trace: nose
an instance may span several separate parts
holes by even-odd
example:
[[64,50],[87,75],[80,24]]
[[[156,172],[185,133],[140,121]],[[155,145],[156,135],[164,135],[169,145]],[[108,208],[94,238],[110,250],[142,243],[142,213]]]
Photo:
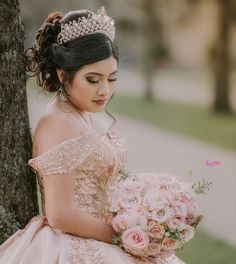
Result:
[[109,93],[109,88],[107,86],[103,86],[98,90],[98,94],[101,95],[105,95]]

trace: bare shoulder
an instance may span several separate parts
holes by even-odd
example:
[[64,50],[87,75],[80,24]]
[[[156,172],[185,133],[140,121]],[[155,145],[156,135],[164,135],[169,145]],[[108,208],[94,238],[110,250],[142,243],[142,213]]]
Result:
[[49,149],[57,145],[70,138],[73,138],[81,135],[86,132],[86,127],[83,122],[80,118],[71,113],[65,113],[57,111],[46,111],[44,115],[40,119],[37,125],[34,136],[33,143],[33,157],[37,156],[43,153]]

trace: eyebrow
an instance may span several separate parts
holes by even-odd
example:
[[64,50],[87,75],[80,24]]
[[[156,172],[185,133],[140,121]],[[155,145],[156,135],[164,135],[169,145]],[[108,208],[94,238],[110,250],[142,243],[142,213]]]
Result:
[[[92,74],[100,76],[103,76],[103,74],[96,72],[88,72],[90,73],[86,73],[86,76],[88,74]],[[115,74],[118,70],[115,71],[109,74],[110,75]]]

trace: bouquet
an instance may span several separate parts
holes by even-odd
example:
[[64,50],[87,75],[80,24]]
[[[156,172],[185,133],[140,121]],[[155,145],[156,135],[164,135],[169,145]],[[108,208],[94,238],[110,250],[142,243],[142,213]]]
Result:
[[120,171],[118,179],[108,193],[108,202],[110,215],[109,220],[117,234],[113,238],[114,243],[118,245],[127,252],[135,256],[142,257],[167,257],[172,255],[193,237],[197,225],[203,216],[198,213],[198,210],[194,196],[199,193],[204,193],[204,191],[211,183],[200,183],[193,185],[187,182],[183,182],[176,176],[163,173],[146,173],[132,174]]

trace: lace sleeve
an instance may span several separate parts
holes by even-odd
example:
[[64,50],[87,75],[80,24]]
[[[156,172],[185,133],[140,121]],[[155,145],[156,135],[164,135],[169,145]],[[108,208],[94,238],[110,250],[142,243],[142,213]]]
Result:
[[43,153],[35,158],[30,159],[28,162],[29,165],[41,175],[58,174],[68,173],[72,171],[79,166],[82,162],[89,154],[93,149],[95,142],[96,137],[93,133],[89,133],[82,136],[66,140]]

